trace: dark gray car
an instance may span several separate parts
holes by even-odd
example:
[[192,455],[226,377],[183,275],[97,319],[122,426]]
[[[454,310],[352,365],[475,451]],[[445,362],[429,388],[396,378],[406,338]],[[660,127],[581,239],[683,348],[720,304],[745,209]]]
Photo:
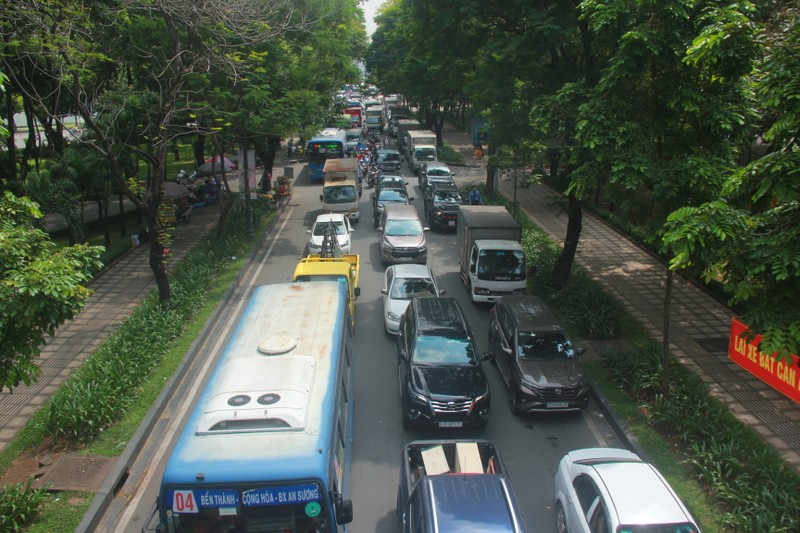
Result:
[[509,389],[509,405],[513,413],[560,410],[581,410],[587,406],[589,397],[589,385],[587,376],[578,359],[585,349],[575,349],[554,315],[540,299],[534,296],[505,296],[498,301],[490,312],[489,347],[492,357]]

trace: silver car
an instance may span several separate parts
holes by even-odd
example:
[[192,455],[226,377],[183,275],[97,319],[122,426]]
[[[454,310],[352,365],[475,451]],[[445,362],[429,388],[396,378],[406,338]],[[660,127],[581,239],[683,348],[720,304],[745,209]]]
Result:
[[422,226],[416,211],[412,205],[388,204],[384,209],[380,222],[377,228],[380,234],[381,263],[385,264],[404,263],[416,263],[425,264],[427,260],[427,247],[425,233],[429,229]]
[[558,533],[611,533],[623,531],[633,533],[699,533],[700,529],[684,505],[667,482],[655,467],[643,461],[634,453],[624,449],[606,448],[588,448],[569,452],[561,459],[555,477],[556,503],[556,524]]
[[425,265],[407,264],[389,266],[385,271],[383,285],[381,292],[383,296],[383,308],[385,331],[393,335],[397,334],[400,318],[407,307],[412,298],[423,296],[441,296],[446,292],[440,289],[430,268]]

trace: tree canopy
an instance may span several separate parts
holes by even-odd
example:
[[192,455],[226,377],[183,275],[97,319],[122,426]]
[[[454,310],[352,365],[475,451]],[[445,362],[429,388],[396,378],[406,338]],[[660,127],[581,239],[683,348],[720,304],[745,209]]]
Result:
[[[753,328],[764,335],[764,350],[797,353],[800,346],[800,320],[791,302],[800,297],[797,210],[797,145],[798,44],[797,9],[780,2],[765,3],[679,0],[631,2],[625,0],[533,3],[522,0],[442,0],[434,3],[417,0],[392,0],[377,19],[378,27],[367,55],[367,69],[382,88],[404,94],[421,105],[453,112],[454,99],[485,119],[491,128],[490,159],[524,146],[531,151],[532,174],[544,163],[544,177],[567,193],[569,224],[553,277],[557,284],[568,279],[580,236],[582,204],[587,201],[624,224],[648,244],[675,256],[669,266],[718,281]],[[769,146],[767,155],[759,158],[753,142],[759,136],[760,146]],[[486,186],[491,192],[494,177],[489,173]],[[430,88],[428,80],[442,81]]]

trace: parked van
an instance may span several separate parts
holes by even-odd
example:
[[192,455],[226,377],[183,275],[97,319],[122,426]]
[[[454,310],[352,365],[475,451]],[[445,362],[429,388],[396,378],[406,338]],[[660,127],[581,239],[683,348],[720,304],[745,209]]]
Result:
[[381,263],[385,264],[404,263],[416,263],[425,264],[427,260],[427,247],[424,232],[429,231],[428,227],[423,227],[416,210],[412,205],[387,204],[384,209],[377,229],[380,234]]

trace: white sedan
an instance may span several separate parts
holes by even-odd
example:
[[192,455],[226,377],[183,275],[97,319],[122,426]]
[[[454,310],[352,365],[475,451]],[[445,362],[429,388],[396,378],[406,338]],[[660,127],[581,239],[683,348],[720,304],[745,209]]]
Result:
[[383,286],[381,290],[383,297],[383,308],[385,328],[386,332],[393,335],[397,335],[400,318],[413,297],[432,296],[441,296],[446,292],[440,289],[430,268],[426,265],[414,264],[400,264],[389,266],[385,272]]
[[699,533],[699,529],[689,512],[670,486],[656,468],[640,459],[638,455],[627,450],[611,448],[588,448],[569,452],[561,459],[555,477],[556,501],[556,523],[558,533]]
[[351,235],[353,230],[347,217],[343,214],[319,214],[311,229],[306,232],[311,235],[308,245],[308,254],[319,254],[321,251],[324,237],[332,224],[342,254],[350,254],[351,248]]

